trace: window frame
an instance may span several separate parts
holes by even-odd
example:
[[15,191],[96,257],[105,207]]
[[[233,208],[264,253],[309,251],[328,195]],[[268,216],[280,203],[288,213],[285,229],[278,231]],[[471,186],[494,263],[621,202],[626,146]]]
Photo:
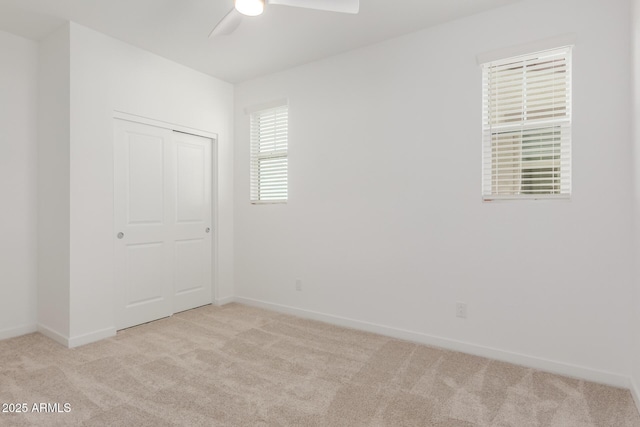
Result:
[[[282,204],[288,202],[289,194],[288,163],[289,104],[287,100],[281,100],[252,108],[245,111],[250,115],[250,191],[249,197],[251,204]],[[263,131],[260,122],[266,119],[268,124],[264,132],[266,135],[265,139],[260,138]],[[264,183],[265,166],[267,170],[268,183],[265,187]],[[274,197],[262,196],[266,186],[266,192],[276,195]],[[271,165],[264,166],[260,163],[274,161]]]
[[[572,190],[571,182],[572,168],[571,160],[572,132],[572,62],[573,44],[544,49],[480,63],[482,70],[482,181],[481,193],[483,201],[511,200],[571,199]],[[546,58],[561,57],[564,74],[562,78],[551,77],[546,82],[552,90],[551,103],[543,106],[553,106],[546,118],[541,112],[549,111],[539,107],[529,106],[527,96],[528,87],[537,76],[528,77],[526,72],[539,66],[544,66]],[[517,99],[515,105],[522,104],[522,109],[513,114],[517,119],[510,118],[506,113],[502,118],[491,107],[505,101],[506,97],[492,94],[492,85],[497,84],[491,73],[495,70],[517,70],[521,66],[522,72],[521,83],[518,94],[511,96]],[[557,192],[544,193],[545,178],[549,177],[549,186],[557,187]],[[556,99],[564,98],[563,107],[557,110],[564,114],[556,113]],[[555,85],[564,80],[560,96],[556,94]],[[531,159],[526,160],[522,150],[529,150]],[[502,147],[503,155],[497,154],[501,143],[506,144]],[[506,184],[497,184],[499,179],[507,178]],[[540,163],[549,162],[548,172]],[[510,173],[514,178],[514,183],[510,184],[508,180]],[[517,186],[517,190],[510,191],[504,187]],[[521,166],[513,166],[518,159]],[[541,138],[543,134],[547,134],[546,140]],[[518,148],[521,154],[513,154]],[[504,169],[514,171],[504,173]],[[520,143],[514,142],[519,137]],[[536,160],[531,155],[538,155]],[[529,120],[530,111],[533,118]],[[510,149],[511,153],[503,154]],[[528,168],[524,162],[529,162]],[[537,185],[538,191],[533,190]]]

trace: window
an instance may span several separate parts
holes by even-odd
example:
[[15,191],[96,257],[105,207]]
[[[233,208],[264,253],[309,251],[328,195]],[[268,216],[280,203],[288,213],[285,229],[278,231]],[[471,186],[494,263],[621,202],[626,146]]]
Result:
[[251,203],[266,203],[286,202],[288,198],[288,105],[278,105],[278,106],[253,112],[250,119],[251,163],[250,169],[251,179]]
[[484,200],[503,199],[513,199],[568,198],[571,192],[571,48],[567,47],[483,64],[483,175],[482,192]]

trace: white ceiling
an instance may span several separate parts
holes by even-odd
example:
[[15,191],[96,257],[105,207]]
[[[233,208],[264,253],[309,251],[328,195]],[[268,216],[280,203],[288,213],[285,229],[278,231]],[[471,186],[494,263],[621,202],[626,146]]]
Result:
[[233,0],[0,0],[0,29],[31,39],[38,40],[67,21],[72,21],[221,79],[234,83],[278,71],[462,17],[516,2],[521,0],[360,0],[360,14],[352,15],[272,5],[268,5],[263,16],[245,19],[233,35],[209,39],[208,34],[215,25],[233,6]]

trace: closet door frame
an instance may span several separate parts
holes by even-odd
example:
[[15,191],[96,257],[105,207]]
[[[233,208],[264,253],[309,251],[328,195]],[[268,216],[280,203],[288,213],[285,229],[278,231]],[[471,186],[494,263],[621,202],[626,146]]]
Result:
[[[116,120],[127,121],[139,124],[147,125],[172,131],[184,133],[206,138],[211,140],[211,222],[211,285],[211,299],[210,303],[215,303],[218,299],[219,292],[218,245],[219,241],[218,222],[218,134],[211,132],[153,119],[120,111],[113,111],[114,145],[115,139]],[[114,229],[113,233],[114,237],[114,268],[116,268],[115,259],[118,229],[116,231],[115,210],[114,206]],[[118,319],[114,319],[114,323],[119,330]],[[118,307],[114,305],[114,316],[118,311]],[[118,304],[120,299],[116,298],[113,304]],[[116,166],[114,157],[114,175]],[[117,275],[114,269],[114,279]],[[114,280],[114,286],[117,285]]]

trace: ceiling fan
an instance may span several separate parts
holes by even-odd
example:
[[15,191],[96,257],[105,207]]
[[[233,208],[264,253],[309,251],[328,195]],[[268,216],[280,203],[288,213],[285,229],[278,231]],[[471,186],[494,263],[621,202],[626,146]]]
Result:
[[243,16],[259,16],[264,10],[265,4],[272,5],[280,5],[303,8],[346,13],[357,14],[359,10],[359,0],[234,0],[234,8],[226,15],[221,19],[209,35],[210,39],[212,37],[231,34],[240,25]]

